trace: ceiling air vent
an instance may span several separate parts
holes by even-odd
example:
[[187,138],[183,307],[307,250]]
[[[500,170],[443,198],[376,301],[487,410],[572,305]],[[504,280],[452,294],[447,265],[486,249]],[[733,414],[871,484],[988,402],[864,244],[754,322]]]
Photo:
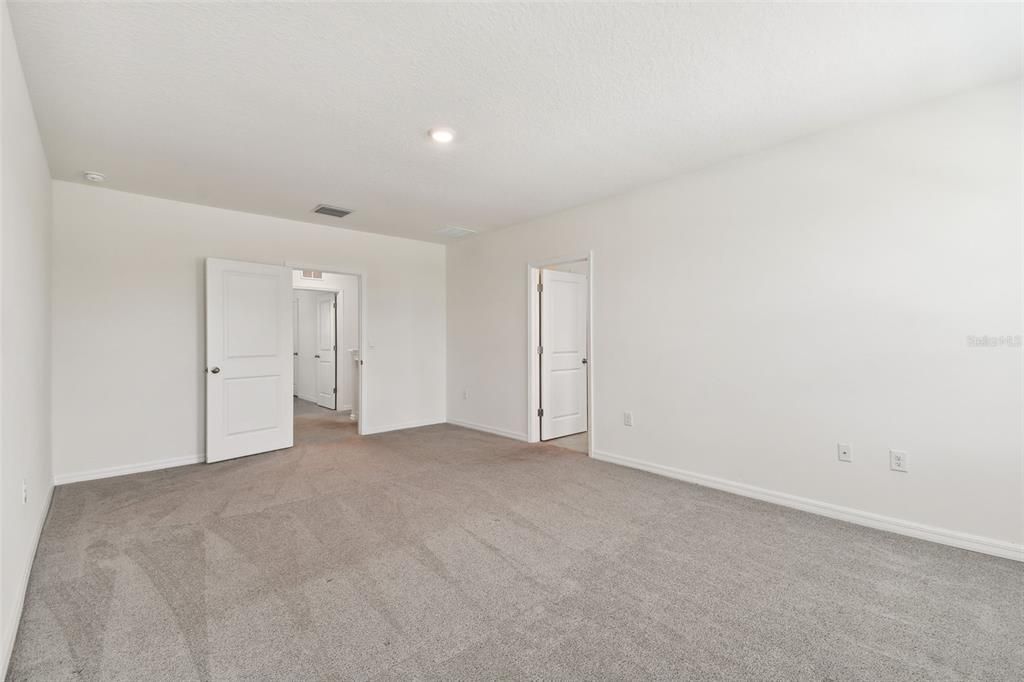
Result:
[[451,239],[456,239],[468,236],[476,233],[476,230],[461,227],[449,226],[437,230],[436,233],[440,236]]
[[321,271],[311,270],[302,270],[302,278],[304,279],[323,280],[323,274]]
[[320,204],[313,209],[314,213],[325,215],[337,218],[343,218],[350,214],[351,211],[344,209],[323,204]]

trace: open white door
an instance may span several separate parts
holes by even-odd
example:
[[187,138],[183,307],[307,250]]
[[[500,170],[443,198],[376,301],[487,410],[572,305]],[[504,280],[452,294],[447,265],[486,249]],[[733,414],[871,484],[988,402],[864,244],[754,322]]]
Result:
[[587,431],[587,365],[586,354],[587,342],[588,288],[586,275],[550,270],[541,270],[540,318],[541,344],[540,364],[541,382],[541,441]]
[[300,302],[296,295],[293,299],[292,329],[293,347],[293,397],[298,397],[299,356],[300,340],[299,332],[300,326],[299,310]]
[[293,443],[293,386],[292,287],[291,272],[288,268],[210,258],[206,262],[207,403],[207,463],[290,447]]
[[339,294],[331,293],[316,296],[317,316],[317,344],[315,358],[316,376],[317,404],[326,408],[335,409],[336,401],[336,362],[335,358],[336,344],[336,326],[335,322],[336,310],[336,298]]

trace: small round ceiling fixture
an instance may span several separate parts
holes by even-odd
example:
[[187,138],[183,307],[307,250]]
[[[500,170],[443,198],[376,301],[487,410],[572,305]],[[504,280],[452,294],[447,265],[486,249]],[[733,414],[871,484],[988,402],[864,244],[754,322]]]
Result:
[[429,135],[432,140],[440,144],[449,144],[455,139],[455,132],[453,129],[446,127],[436,127],[429,130]]
[[104,182],[106,178],[104,174],[99,172],[91,171],[87,171],[83,173],[84,179],[90,182],[97,183]]

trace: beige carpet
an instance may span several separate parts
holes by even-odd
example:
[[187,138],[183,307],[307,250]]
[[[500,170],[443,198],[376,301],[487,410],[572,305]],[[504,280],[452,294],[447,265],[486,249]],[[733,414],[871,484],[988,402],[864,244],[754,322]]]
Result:
[[562,448],[589,455],[588,436],[589,435],[586,431],[581,433],[572,435],[546,441],[546,444]]
[[58,487],[40,545],[8,678],[17,680],[118,679],[156,680],[479,679],[771,679],[775,680],[1018,679],[1024,666],[1024,565],[878,532],[604,463],[556,447],[534,446],[445,425],[360,438],[344,414],[303,410],[294,449],[212,465],[201,465]]

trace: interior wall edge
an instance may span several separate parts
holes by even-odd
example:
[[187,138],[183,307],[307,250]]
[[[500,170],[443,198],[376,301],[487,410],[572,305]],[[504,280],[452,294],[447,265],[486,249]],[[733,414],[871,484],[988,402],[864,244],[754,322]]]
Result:
[[461,420],[448,419],[446,423],[461,427],[487,433],[520,441],[527,442],[528,438],[525,433],[517,432],[499,428]]
[[593,459],[631,468],[689,483],[711,488],[854,524],[901,535],[1020,562],[1024,562],[1024,545],[919,523],[851,508],[742,483],[614,454],[606,451],[594,450]]
[[43,514],[39,517],[33,534],[35,539],[32,551],[27,562],[24,564],[19,581],[17,594],[15,596],[16,602],[12,611],[12,623],[4,623],[5,639],[3,646],[3,660],[0,669],[5,677],[7,672],[20,624],[22,614],[29,581],[39,543],[52,502],[54,487],[50,486],[47,490]]
[[431,419],[413,422],[394,424],[382,426],[377,426],[370,430],[365,430],[362,435],[372,435],[385,433],[395,431],[431,426],[445,423],[444,417],[436,419]]
[[54,476],[54,485],[63,485],[78,482],[102,479],[159,470],[200,463],[205,463],[206,458],[204,453],[179,457],[155,460],[129,465],[111,467],[60,474]]

